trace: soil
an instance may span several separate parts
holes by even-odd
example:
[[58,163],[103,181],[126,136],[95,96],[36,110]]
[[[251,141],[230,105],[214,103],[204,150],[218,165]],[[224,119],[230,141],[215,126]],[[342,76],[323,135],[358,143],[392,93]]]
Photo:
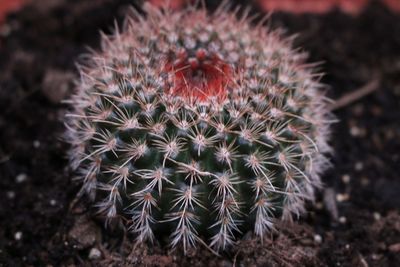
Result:
[[322,62],[320,69],[326,74],[322,81],[330,87],[329,96],[335,100],[374,80],[379,80],[379,90],[335,112],[339,122],[333,125],[332,145],[335,151],[332,157],[333,167],[323,178],[326,189],[320,192],[317,203],[309,207],[309,213],[293,225],[279,225],[279,231],[259,243],[248,233],[235,250],[216,256],[203,247],[192,251],[185,257],[180,250],[170,251],[157,244],[134,246],[131,236],[118,228],[104,229],[84,200],[74,201],[80,185],[72,181],[73,174],[69,172],[66,157],[67,145],[62,142],[63,118],[67,108],[60,100],[67,98],[73,88],[73,80],[77,75],[75,64],[88,47],[99,48],[99,30],[109,33],[115,21],[120,24],[132,1],[96,0],[43,0],[34,2],[9,17],[0,28],[0,266],[258,266],[400,266],[400,108],[400,15],[392,13],[377,2],[370,4],[364,12],[355,18],[335,10],[323,15],[275,13],[269,23],[274,27],[283,26],[288,30],[287,34],[300,33],[295,43],[310,53],[310,62]]

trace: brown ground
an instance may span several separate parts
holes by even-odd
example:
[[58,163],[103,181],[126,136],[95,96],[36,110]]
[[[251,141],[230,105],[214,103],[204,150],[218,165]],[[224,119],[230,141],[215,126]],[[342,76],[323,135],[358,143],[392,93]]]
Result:
[[301,32],[296,44],[303,47],[311,54],[310,62],[323,61],[323,71],[327,73],[323,81],[332,87],[330,95],[334,100],[368,82],[376,76],[381,77],[379,89],[373,94],[334,112],[341,121],[334,125],[333,145],[336,152],[333,159],[334,167],[323,177],[327,190],[320,193],[320,201],[296,226],[281,225],[279,233],[261,243],[246,237],[235,250],[218,257],[201,248],[184,257],[180,251],[169,252],[157,245],[133,247],[129,236],[117,229],[104,230],[82,202],[70,206],[80,186],[72,183],[65,156],[68,146],[59,140],[64,130],[62,120],[66,107],[58,102],[70,93],[73,77],[77,74],[74,64],[87,47],[99,47],[99,29],[109,32],[115,17],[120,24],[130,1],[95,0],[40,0],[9,17],[6,24],[0,27],[0,249],[0,266],[64,266],[72,264],[90,266],[285,266],[400,266],[400,114],[400,15],[393,15],[380,4],[372,4],[357,18],[334,11],[324,15],[295,15],[278,13],[273,16],[272,26],[285,26],[290,33]]

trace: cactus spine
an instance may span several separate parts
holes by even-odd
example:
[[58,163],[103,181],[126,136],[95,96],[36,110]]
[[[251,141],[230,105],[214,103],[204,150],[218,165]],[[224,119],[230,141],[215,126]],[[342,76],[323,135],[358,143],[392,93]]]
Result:
[[122,215],[129,219],[131,229],[139,242],[155,239],[155,234],[169,234],[171,247],[182,244],[184,249],[204,240],[216,249],[224,249],[235,242],[241,232],[251,230],[260,237],[274,227],[274,221],[278,218],[288,219],[304,211],[304,201],[313,199],[314,189],[320,185],[319,175],[329,163],[324,155],[330,149],[327,143],[330,116],[317,74],[304,63],[308,55],[292,49],[291,39],[282,38],[279,30],[272,31],[261,25],[253,25],[246,14],[237,19],[237,13],[229,13],[224,5],[210,15],[203,9],[197,10],[193,8],[180,12],[172,12],[147,6],[145,16],[136,14],[128,18],[121,32],[117,29],[113,36],[102,36],[102,51],[92,53],[81,70],[81,79],[71,100],[72,112],[67,115],[67,138],[71,145],[69,154],[71,163],[83,185],[82,190],[90,196],[101,213],[108,221]]

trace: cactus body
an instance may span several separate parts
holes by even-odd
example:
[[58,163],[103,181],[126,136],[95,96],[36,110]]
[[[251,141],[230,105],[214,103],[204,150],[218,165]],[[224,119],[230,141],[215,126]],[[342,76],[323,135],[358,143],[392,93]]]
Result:
[[72,146],[70,152],[71,166],[76,169],[83,184],[82,190],[94,200],[100,212],[109,220],[122,215],[130,220],[129,226],[139,242],[153,240],[155,235],[168,234],[171,246],[183,244],[184,250],[202,240],[218,249],[230,246],[243,231],[251,230],[261,237],[273,227],[275,218],[287,219],[304,211],[304,201],[312,199],[314,188],[320,185],[319,176],[328,164],[324,155],[329,149],[327,142],[329,115],[321,88],[312,70],[304,64],[307,55],[291,49],[291,40],[282,38],[280,31],[271,31],[260,25],[252,25],[249,18],[237,18],[222,7],[209,16],[205,10],[189,10],[171,13],[148,7],[146,17],[139,15],[128,18],[122,32],[117,31],[112,37],[102,36],[102,51],[90,55],[89,62],[81,70],[81,80],[71,101],[72,111],[67,120],[67,137]]

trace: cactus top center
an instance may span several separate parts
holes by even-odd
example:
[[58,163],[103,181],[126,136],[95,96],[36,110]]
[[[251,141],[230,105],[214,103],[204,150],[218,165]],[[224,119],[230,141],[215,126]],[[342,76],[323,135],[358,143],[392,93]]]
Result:
[[191,102],[206,102],[211,100],[221,102],[225,100],[228,93],[228,89],[230,82],[232,79],[232,70],[231,66],[214,53],[210,53],[206,50],[201,48],[195,51],[188,51],[183,49],[177,53],[170,53],[163,68],[163,72],[168,76],[169,84],[166,90],[166,92],[172,95],[181,97]]

